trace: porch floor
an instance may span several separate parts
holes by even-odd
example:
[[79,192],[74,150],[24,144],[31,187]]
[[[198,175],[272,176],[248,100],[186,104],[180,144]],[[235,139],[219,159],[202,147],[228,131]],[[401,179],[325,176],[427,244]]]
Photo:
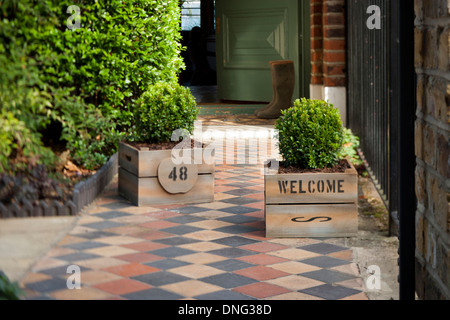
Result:
[[[221,300],[271,299],[278,300],[367,300],[364,283],[346,239],[329,238],[325,239],[274,239],[265,237],[264,206],[264,189],[262,164],[246,164],[227,163],[215,165],[215,199],[212,203],[142,207],[136,207],[117,194],[117,176],[101,196],[80,215],[74,228],[70,231],[37,262],[20,282],[26,289],[27,299],[72,299],[97,300],[102,299],[176,300],[180,299]],[[273,121],[261,121],[252,116],[225,115],[221,117],[204,115],[200,117],[204,128],[226,129],[273,128]],[[81,269],[81,290],[69,290],[66,285],[68,265],[78,265]],[[243,152],[238,145],[235,153]]]

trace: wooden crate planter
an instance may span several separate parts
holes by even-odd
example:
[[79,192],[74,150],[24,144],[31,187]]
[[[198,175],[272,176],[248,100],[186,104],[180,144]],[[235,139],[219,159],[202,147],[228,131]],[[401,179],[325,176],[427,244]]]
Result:
[[[119,194],[138,206],[145,206],[171,204],[206,203],[214,201],[214,161],[209,161],[205,162],[202,155],[200,164],[195,164],[193,160],[191,164],[174,164],[171,159],[172,150],[140,150],[126,143],[119,143]],[[210,152],[210,150],[191,149],[192,154],[199,151],[203,154],[203,152]]]
[[279,237],[350,237],[356,235],[358,227],[358,173],[350,163],[351,168],[342,173],[304,173],[280,174],[271,165],[274,161],[266,163],[265,174],[265,207],[266,237],[274,238]]

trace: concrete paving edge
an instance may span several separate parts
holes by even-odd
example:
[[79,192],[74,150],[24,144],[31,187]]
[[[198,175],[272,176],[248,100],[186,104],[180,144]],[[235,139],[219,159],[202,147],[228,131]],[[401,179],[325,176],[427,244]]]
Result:
[[28,273],[36,262],[41,258],[65,236],[69,232],[73,229],[80,216],[65,216],[63,217],[50,217],[18,218],[4,219],[0,221],[0,268],[7,276],[12,281],[20,282],[23,277]]

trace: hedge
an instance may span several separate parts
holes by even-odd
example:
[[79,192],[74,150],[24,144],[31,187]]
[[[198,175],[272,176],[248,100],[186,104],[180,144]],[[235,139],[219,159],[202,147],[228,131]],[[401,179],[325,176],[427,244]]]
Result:
[[[99,168],[117,149],[117,142],[132,130],[132,118],[131,107],[150,86],[158,82],[176,82],[180,70],[184,67],[181,55],[180,14],[178,1],[164,0],[107,1],[89,0],[6,0],[0,2],[0,70],[4,70],[0,75],[0,101],[2,108],[0,115],[0,173],[15,170],[26,162],[41,163],[51,166],[56,161],[51,146],[62,142],[69,150],[72,160],[79,165],[89,169]],[[79,9],[79,15],[67,8],[74,5]]]

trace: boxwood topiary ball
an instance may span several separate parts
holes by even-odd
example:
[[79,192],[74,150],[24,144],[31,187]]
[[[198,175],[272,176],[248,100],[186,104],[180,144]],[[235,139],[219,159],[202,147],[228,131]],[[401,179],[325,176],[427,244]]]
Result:
[[312,100],[303,98],[294,102],[294,106],[286,110],[282,111],[282,116],[275,122],[275,127],[278,131],[278,144],[280,153],[287,165],[291,165],[307,169],[332,167],[339,159],[339,152],[342,146],[343,138],[343,126],[340,115],[339,110],[333,107],[333,105],[321,100]]
[[182,86],[177,83],[158,82],[148,88],[137,101],[133,109],[133,113],[135,124],[135,140],[143,142],[154,143],[167,142],[171,141],[172,133],[178,129],[187,129],[191,134],[194,128],[194,123],[197,118],[199,111],[195,99],[188,88]]

